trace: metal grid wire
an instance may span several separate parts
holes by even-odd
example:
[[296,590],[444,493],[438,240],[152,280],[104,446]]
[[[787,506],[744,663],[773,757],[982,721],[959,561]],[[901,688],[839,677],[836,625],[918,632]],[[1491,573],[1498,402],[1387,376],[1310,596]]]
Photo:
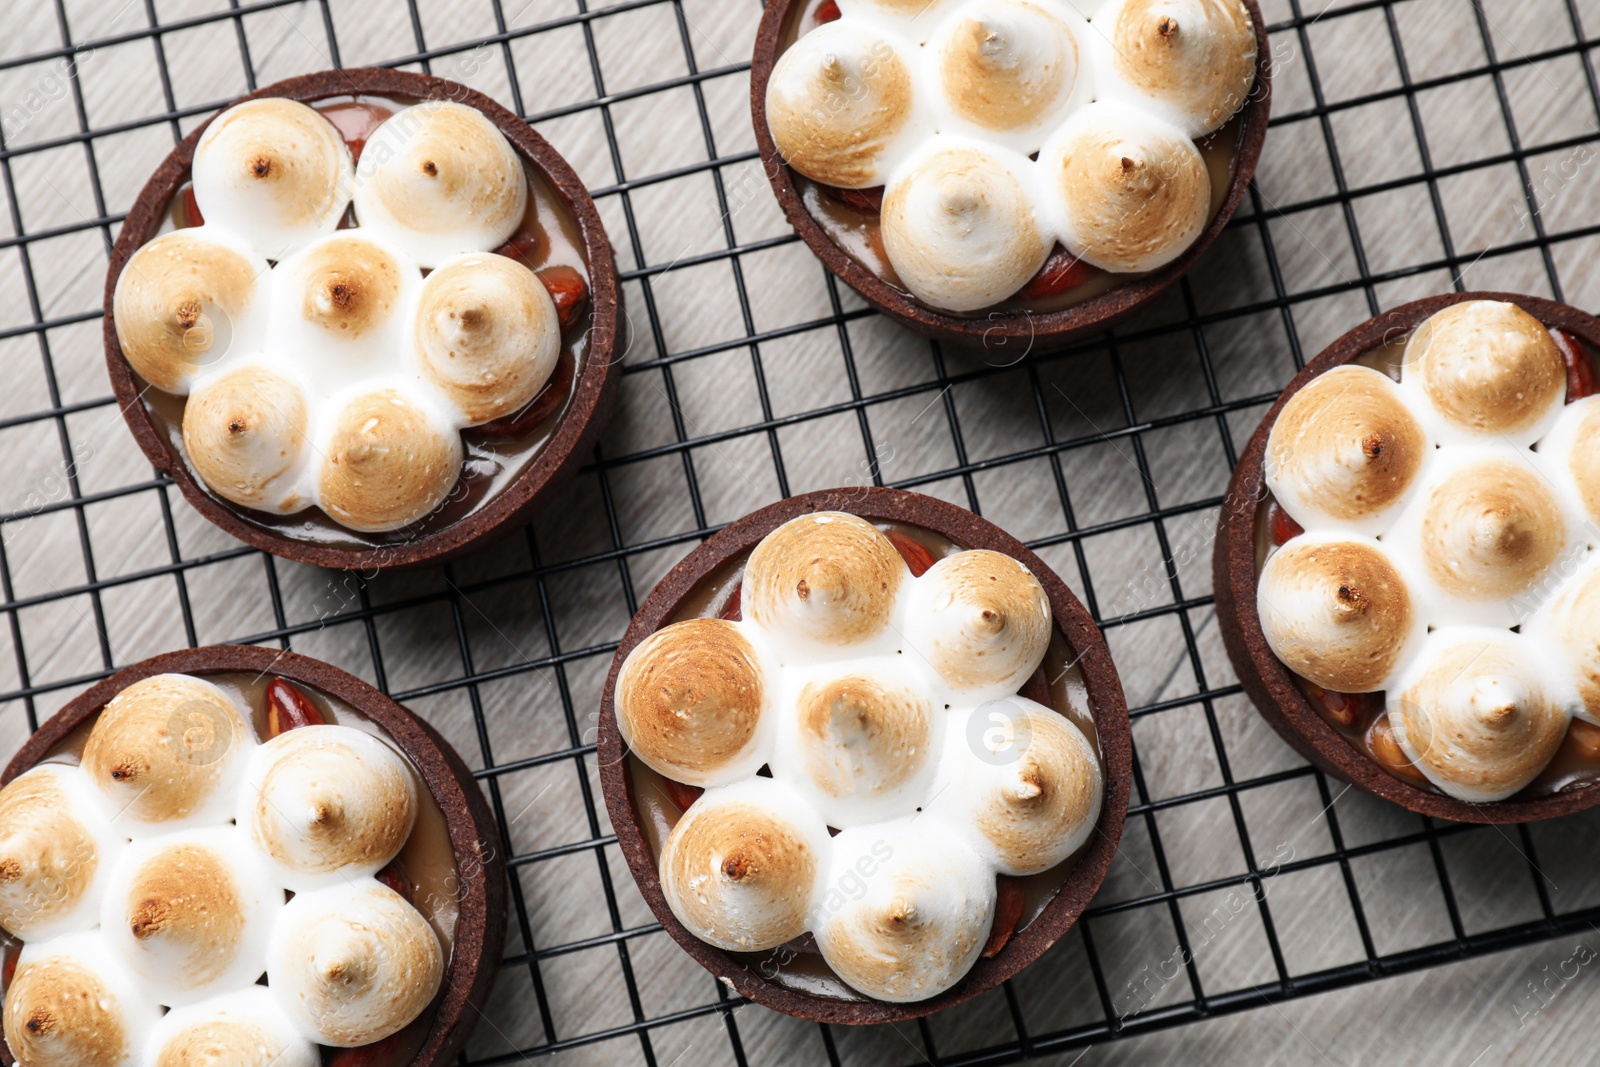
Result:
[[[955,352],[911,337],[880,319],[824,272],[778,217],[754,153],[745,101],[757,0],[456,0],[191,0],[13,0],[0,53],[0,170],[10,230],[0,234],[0,451],[7,468],[0,495],[0,729],[12,746],[82,687],[119,666],[173,646],[235,641],[292,647],[365,676],[437,724],[474,766],[498,817],[513,876],[511,933],[498,990],[463,1062],[495,1065],[541,1056],[596,1063],[1000,1063],[1041,1055],[1557,936],[1600,920],[1600,894],[1582,874],[1598,825],[1586,818],[1505,830],[1441,824],[1396,810],[1311,771],[1261,725],[1233,682],[1210,609],[1210,532],[1236,450],[1284,382],[1326,341],[1381,308],[1446,288],[1505,288],[1600,304],[1593,254],[1600,212],[1587,167],[1600,140],[1594,0],[1266,1],[1276,68],[1276,113],[1257,185],[1223,240],[1168,299],[1115,333],[1053,356]],[[1129,693],[1137,744],[1135,793],[1122,854],[1083,922],[1041,962],[997,992],[915,1026],[862,1031],[806,1025],[741,1003],[673,947],[639,900],[607,824],[593,768],[593,725],[603,673],[636,603],[678,558],[734,517],[790,492],[865,481],[919,489],[972,508],[1022,536],[1066,577],[1105,628]],[[524,115],[573,161],[593,189],[618,251],[633,333],[618,420],[568,496],[520,535],[446,568],[346,577],[245,551],[205,524],[138,458],[99,368],[99,281],[125,207],[170,143],[236,94],[292,73],[359,63],[401,66],[472,82]]]

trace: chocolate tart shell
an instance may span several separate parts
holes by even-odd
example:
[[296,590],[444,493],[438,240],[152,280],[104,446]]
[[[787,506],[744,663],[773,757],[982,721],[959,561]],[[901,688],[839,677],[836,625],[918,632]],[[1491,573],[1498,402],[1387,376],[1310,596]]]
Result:
[[130,209],[111,254],[104,293],[104,344],[113,391],[131,432],[154,467],[174,481],[193,507],[216,525],[246,544],[294,561],[337,569],[401,568],[452,559],[527,522],[543,502],[569,482],[590,452],[613,412],[621,371],[617,348],[621,297],[611,246],[593,200],[568,162],[524,121],[492,99],[460,83],[421,74],[377,68],[351,68],[285,79],[240,98],[281,97],[312,103],[326,98],[365,94],[458,102],[479,110],[505,135],[520,157],[546,180],[579,229],[589,276],[589,346],[571,398],[546,445],[508,485],[472,513],[411,540],[360,547],[321,544],[288,536],[249,518],[249,512],[213,495],[194,476],[180,453],[154,421],[141,398],[141,387],[118,342],[113,313],[116,284],[130,256],[156,233],[176,192],[189,177],[195,146],[210,120],[191,131],[155,170]]
[[[145,678],[165,673],[243,672],[278,676],[341,700],[379,726],[416,767],[445,818],[458,871],[460,910],[452,952],[441,984],[441,994],[413,1026],[426,1028],[426,1038],[408,1067],[440,1067],[455,1062],[482,1013],[498,973],[506,928],[507,881],[498,828],[473,774],[453,748],[431,726],[369,684],[327,663],[290,652],[254,646],[212,646],[166,653],[132,665],[88,689],[42,725],[19,750],[0,775],[1,787],[33,767],[124,689]],[[16,1058],[0,1039],[0,1062],[12,1067]]]
[[1337,731],[1316,709],[1296,683],[1293,674],[1272,652],[1263,633],[1257,606],[1256,541],[1260,504],[1268,494],[1264,476],[1264,452],[1273,424],[1291,397],[1315,377],[1403,336],[1442,308],[1465,301],[1488,300],[1515,303],[1547,326],[1568,331],[1600,353],[1600,320],[1575,308],[1538,297],[1492,292],[1465,292],[1436,296],[1403,305],[1368,321],[1341,337],[1309,363],[1291,382],[1265,416],[1237,463],[1221,511],[1213,559],[1216,610],[1227,650],[1243,688],[1263,718],[1303,757],[1321,770],[1419,814],[1466,823],[1496,824],[1519,823],[1574,813],[1600,803],[1600,781],[1542,796],[1517,796],[1494,803],[1470,803],[1396,778]]
[[1179,280],[1220,235],[1237,210],[1255,173],[1268,128],[1273,62],[1265,22],[1257,0],[1240,0],[1249,10],[1255,30],[1258,54],[1255,84],[1240,111],[1241,124],[1233,178],[1222,206],[1192,246],[1169,265],[1128,281],[1071,308],[1049,312],[1008,309],[963,316],[935,310],[879,276],[837,245],[806,207],[796,183],[796,175],[779,154],[769,129],[765,101],[769,79],[781,54],[780,45],[792,20],[802,17],[809,0],[769,0],[759,26],[751,68],[751,104],[759,152],[778,201],[793,228],[830,271],[857,291],[870,305],[915,332],[945,342],[1022,356],[1033,350],[1048,351],[1109,329],[1152,302]]
[[[689,955],[743,996],[764,1006],[802,1019],[841,1024],[876,1024],[919,1017],[959,1004],[999,985],[1039,957],[1073,926],[1102,882],[1119,844],[1130,796],[1132,747],[1130,724],[1121,683],[1104,639],[1086,610],[1057,575],[1019,541],[969,511],[933,498],[900,490],[867,487],[820,491],[787,499],[735,521],[686,557],[657,585],[633,619],[616,653],[604,690],[598,738],[601,783],[611,822],[642,895],[666,931]],[[696,938],[673,916],[661,889],[656,858],[642,830],[614,705],[614,690],[620,666],[635,646],[668,623],[701,583],[733,559],[749,552],[770,532],[795,517],[819,511],[844,511],[875,522],[892,522],[931,531],[963,547],[994,549],[1021,561],[1040,579],[1050,601],[1055,623],[1083,676],[1098,735],[1104,768],[1105,796],[1095,835],[1055,895],[1031,923],[1016,933],[995,958],[980,958],[960,983],[936,997],[913,1003],[837,999],[804,993],[766,979],[754,967]]]

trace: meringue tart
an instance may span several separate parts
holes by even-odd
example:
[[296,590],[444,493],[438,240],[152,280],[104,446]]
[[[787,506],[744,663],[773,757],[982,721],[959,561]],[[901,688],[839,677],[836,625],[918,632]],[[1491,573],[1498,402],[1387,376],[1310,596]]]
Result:
[[1600,614],[1600,497],[1591,492],[1600,440],[1596,353],[1600,351],[1600,321],[1564,304],[1518,295],[1462,292],[1404,305],[1353,330],[1308,364],[1268,413],[1239,461],[1221,514],[1214,563],[1217,608],[1229,654],[1245,689],[1268,722],[1313,764],[1415,811],[1466,822],[1516,822],[1574,811],[1600,801]]
[[295,78],[260,90],[221,111],[180,143],[137,198],[113,252],[105,296],[105,342],[111,378],[125,417],[145,453],[207,518],[253,546],[299,561],[339,568],[406,566],[459,554],[503,527],[519,525],[581,464],[608,417],[615,395],[618,291],[611,249],[592,201],[567,163],[525,123],[465,85],[398,71],[350,70]]
[[0,790],[0,920],[5,932],[3,1059],[20,1067],[112,1067],[220,1062],[295,1067],[350,1062],[369,1067],[439,1067],[457,1058],[491,990],[505,925],[505,870],[492,817],[465,764],[431,728],[369,686],[323,663],[270,648],[223,646],[172,653],[133,666],[90,689],[41,727],[6,768]]
[[613,826],[641,892],[666,930],[688,953],[746,997],[794,1016],[831,1022],[870,1023],[917,1017],[987,991],[1033,961],[1070,928],[1103,878],[1120,836],[1131,776],[1130,731],[1121,687],[1099,631],[1062,582],[1020,543],[966,510],[911,492],[866,488],[793,497],[735,522],[682,561],[649,596],[619,647],[605,691],[598,742],[603,790]]
[[766,6],[752,67],[752,106],[757,139],[770,179],[790,222],[826,265],[880,310],[918,331],[940,339],[1017,351],[1059,345],[1106,328],[1173,284],[1227,224],[1251,179],[1265,135],[1271,90],[1265,28],[1255,0],[1108,0],[1086,18],[1073,5],[1044,0],[952,0],[908,5],[874,0],[781,0]]

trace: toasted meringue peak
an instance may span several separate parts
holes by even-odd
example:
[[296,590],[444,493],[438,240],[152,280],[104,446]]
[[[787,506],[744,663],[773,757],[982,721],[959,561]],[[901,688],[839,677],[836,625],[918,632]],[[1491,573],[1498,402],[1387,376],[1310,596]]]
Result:
[[1581,702],[1578,713],[1593,722],[1600,723],[1600,557],[1591,556],[1560,588],[1523,630],[1538,647],[1559,649],[1570,665]]
[[1549,332],[1539,321],[1513,303],[1479,300],[1456,304],[1437,312],[1417,328],[1406,345],[1401,387],[1418,390],[1443,416],[1443,430],[1456,439],[1493,435],[1509,439],[1513,444],[1526,445],[1537,439],[1559,415],[1565,395],[1565,364]]
[[41,764],[17,778],[0,791],[0,926],[18,938],[35,941],[96,925],[109,873],[126,844],[104,815],[91,783],[79,768],[56,764]]
[[1301,535],[1269,556],[1259,578],[1257,603],[1263,632],[1274,654],[1295,673],[1327,689],[1345,693],[1380,690],[1402,660],[1421,623],[1414,597],[1405,578],[1382,546],[1373,541]]
[[[299,510],[303,503],[285,474],[296,468],[306,446],[308,415],[304,393],[296,383],[254,362],[205,380],[191,395],[184,409],[182,427],[185,454],[207,488],[235,504],[267,511]],[[279,506],[288,500],[288,509]]]
[[3,1004],[4,1037],[19,1067],[141,1067],[145,1042],[158,1017],[157,1005],[142,994],[136,979],[111,957],[105,939],[97,932],[84,932],[25,945]]
[[394,251],[356,231],[343,231],[320,240],[281,268],[293,312],[306,323],[319,328],[319,335],[338,341],[353,341],[390,323],[398,313],[408,273],[415,274],[412,265],[401,260]]
[[1078,46],[1072,30],[1058,13],[1026,0],[978,0],[947,21],[930,46],[946,105],[958,117],[1004,139],[1000,142],[1019,151],[1031,152],[1039,148],[1043,130],[1061,118],[1073,96],[1079,74]]
[[462,451],[460,436],[439,423],[407,394],[393,388],[360,395],[344,406],[334,418],[331,436],[323,451],[318,481],[321,506],[340,524],[360,531],[385,531],[401,528],[426,516],[444,502],[459,477]]
[[1039,155],[1048,184],[1064,209],[1071,251],[1087,262],[1112,272],[1148,272],[1167,265],[1189,248],[1205,229],[1210,213],[1211,189],[1209,173],[1195,144],[1167,122],[1128,106],[1101,102],[1080,109],[1052,135]]
[[824,672],[801,685],[794,701],[793,732],[774,746],[773,773],[814,806],[829,826],[844,827],[910,814],[924,795],[937,768],[942,730],[930,695],[908,679],[903,666],[886,657],[876,661],[857,661],[857,668],[844,673]]
[[839,0],[840,12],[851,21],[872,27],[891,31],[916,44],[925,44],[945,23],[946,17],[963,4],[966,0]]
[[414,825],[418,801],[414,773],[404,758],[383,741],[359,730],[339,725],[315,725],[288,730],[253,751],[240,796],[238,822],[285,886],[298,893],[358,877],[374,875],[401,851]]
[[1525,593],[1540,580],[1567,548],[1569,536],[1563,510],[1551,486],[1531,465],[1514,453],[1477,456],[1452,456],[1439,481],[1429,487],[1416,544],[1428,575],[1449,596],[1469,601],[1504,602]]
[[1050,641],[1052,615],[1048,598],[1037,578],[1020,562],[1000,552],[979,549],[959,552],[942,558],[915,582],[907,617],[907,640],[953,689],[975,699],[1015,693],[1039,667]]
[[1026,875],[1044,871],[1066,860],[1084,845],[1098,820],[1104,791],[1102,770],[1090,742],[1076,726],[1056,711],[1023,697],[1015,696],[978,706],[950,726],[953,735],[978,746],[975,759],[963,758],[950,786],[936,793],[930,810],[954,826],[971,826],[977,851],[1003,874]]
[[660,872],[663,894],[675,917],[698,938],[729,951],[763,951],[783,944],[803,933],[830,841],[824,823],[786,787],[767,778],[753,777],[736,784],[711,789],[699,797],[673,828],[660,852]]
[[956,312],[978,311],[1008,298],[1038,272],[1053,245],[1038,219],[1032,188],[1025,176],[1026,158],[998,148],[941,136],[888,186],[880,220],[886,253],[900,279],[917,298],[933,307]]
[[952,987],[967,973],[984,946],[994,919],[996,885],[993,873],[973,851],[930,818],[922,817],[847,829],[833,839],[833,858],[818,903],[814,935],[826,961],[846,984],[870,997],[896,1003],[925,1000]]
[[133,252],[117,281],[112,305],[118,342],[131,367],[157,388],[171,393],[186,393],[198,370],[226,356],[244,327],[245,318],[260,288],[259,279],[267,270],[267,264],[219,234],[214,226],[179,230],[160,235]]
[[532,400],[549,378],[560,352],[561,332],[555,305],[547,289],[525,265],[508,257],[486,253],[471,253],[443,262],[423,283],[416,319],[416,336],[423,376],[460,409],[467,424],[476,425],[515,412]]
[[766,95],[767,118],[776,148],[788,164],[811,179],[841,188],[864,188],[885,184],[891,165],[904,153],[899,143],[913,122],[915,103],[907,46],[851,20],[840,20],[807,33],[784,52],[771,73]]
[[1121,0],[1095,14],[1093,23],[1109,39],[1109,52],[1115,72],[1136,97],[1155,102],[1182,125],[1187,136],[1198,137],[1217,129],[1244,105],[1254,86],[1258,47],[1250,14],[1242,0]]
[[240,102],[212,120],[195,147],[192,170],[195,201],[206,221],[244,236],[263,257],[276,260],[338,227],[349,203],[353,171],[350,152],[338,130],[316,110],[297,101],[278,96]]
[[360,226],[390,238],[425,268],[435,267],[457,253],[490,251],[506,241],[525,217],[529,183],[519,155],[498,128],[477,109],[449,101],[424,101],[395,113],[374,131],[364,149],[356,177],[354,203]]
[[148,1067],[320,1067],[321,1057],[314,1044],[299,1033],[266,987],[254,986],[166,1014],[150,1037]]
[[1353,364],[1338,367],[1316,377],[1292,396],[1274,423],[1265,451],[1266,483],[1280,503],[1303,523],[1315,516],[1349,524],[1366,533],[1381,532],[1378,525],[1406,499],[1430,450],[1425,430],[1410,411],[1399,389],[1386,375],[1367,367]]
[[1581,520],[1587,526],[1590,538],[1595,539],[1594,525],[1600,524],[1600,448],[1595,448],[1595,442],[1600,441],[1600,396],[1591,396],[1575,401],[1565,407],[1552,430],[1539,444],[1539,453],[1553,479],[1559,483],[1569,478],[1583,512]]
[[1453,628],[1430,635],[1416,663],[1388,701],[1389,719],[1399,746],[1433,784],[1451,796],[1470,802],[1492,802],[1507,798],[1526,786],[1546,765],[1564,740],[1569,719],[1542,679],[1537,652],[1519,635],[1500,630]]
[[232,826],[179,832],[133,843],[112,873],[100,919],[109,945],[161,1003],[171,1006],[187,1005],[253,983],[266,969],[266,946],[273,924],[284,904],[284,890],[272,879],[244,833]]
[[401,896],[377,881],[365,880],[298,895],[286,906],[274,931],[268,955],[268,988],[301,1031],[317,1043],[345,1049],[373,1043],[396,1033],[417,1018],[433,998],[442,980],[445,959],[436,934],[420,913]]
[[201,679],[178,674],[148,677],[125,688],[101,710],[83,748],[82,766],[116,815],[114,826],[134,837],[203,825],[220,825],[232,817],[237,784],[237,769],[256,740],[253,728],[239,708],[221,689]]
[[843,512],[820,512],[796,517],[766,536],[750,554],[743,579],[742,602],[745,617],[780,640],[832,647],[859,645],[883,635],[889,626],[900,587],[911,577],[904,561],[881,531],[861,518]]
[[653,769],[671,779],[694,785],[719,785],[754,773],[768,759],[770,729],[765,728],[764,717],[771,701],[770,689],[755,649],[737,624],[718,619],[687,619],[652,634],[629,654],[619,673],[614,691],[619,730],[632,752]]

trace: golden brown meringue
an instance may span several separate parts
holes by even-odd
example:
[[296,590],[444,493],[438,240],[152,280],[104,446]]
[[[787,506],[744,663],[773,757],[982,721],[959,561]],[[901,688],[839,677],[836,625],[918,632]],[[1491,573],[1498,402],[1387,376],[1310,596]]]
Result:
[[1529,466],[1511,459],[1490,457],[1461,465],[1430,490],[1421,522],[1419,544],[1422,560],[1430,577],[1449,595],[1472,601],[1502,601],[1518,595],[1535,583],[1561,555],[1567,546],[1566,522],[1560,505],[1548,483]]
[[1545,767],[1565,738],[1569,720],[1541,679],[1534,652],[1518,635],[1500,631],[1466,629],[1432,635],[1409,679],[1388,700],[1390,724],[1404,752],[1434,784],[1450,795],[1473,803],[1503,800],[1526,786]]
[[911,123],[915,105],[911,72],[899,48],[890,39],[851,21],[830,23],[804,35],[782,54],[772,72],[766,94],[767,119],[777,150],[791,167],[813,180],[843,188],[863,188],[884,184],[897,140]]
[[1512,303],[1478,300],[1455,304],[1434,314],[1415,330],[1405,349],[1402,384],[1419,388],[1455,432],[1467,434],[1493,434],[1511,436],[1518,444],[1527,444],[1558,411],[1565,395],[1566,375],[1564,362],[1547,329],[1535,318]]
[[844,826],[909,812],[917,800],[908,787],[926,782],[935,768],[938,749],[934,707],[930,697],[905,681],[896,679],[892,663],[880,667],[812,681],[801,687],[794,707],[797,718],[793,758],[805,788],[800,792],[812,801],[829,825]]
[[693,804],[675,826],[660,850],[660,874],[663,894],[674,915],[699,939],[729,951],[763,951],[783,944],[804,932],[818,877],[829,846],[825,825],[790,791],[769,779],[757,777],[708,791]]
[[980,723],[970,725],[966,735],[989,743],[976,762],[968,762],[958,786],[935,797],[934,811],[957,825],[968,823],[978,832],[981,853],[990,857],[1002,873],[1021,876],[1041,872],[1063,862],[1085,844],[1099,817],[1104,792],[1101,766],[1087,738],[1074,724],[1052,709],[1020,696],[990,703],[973,710]]
[[792,519],[763,539],[750,555],[743,578],[742,601],[744,616],[779,640],[799,640],[830,646],[858,645],[883,634],[889,625],[900,586],[911,576],[902,558],[881,531],[861,518],[841,512],[819,512]]
[[1189,136],[1200,136],[1218,128],[1245,104],[1254,85],[1258,45],[1249,11],[1241,0],[1126,0],[1096,15],[1094,24],[1108,34],[1115,73],[1140,93],[1172,109],[1185,123]]
[[888,187],[880,219],[885,250],[900,280],[920,300],[933,307],[958,312],[978,311],[1007,299],[1036,274],[1048,256],[1052,244],[1037,218],[1034,200],[1021,175],[1019,162],[998,149],[940,138],[938,147],[924,154]]
[[142,996],[135,979],[111,958],[99,933],[87,932],[25,945],[3,1003],[4,1037],[20,1067],[135,1067],[140,1064],[145,1041],[157,1017],[157,1007]]
[[[947,21],[931,47],[947,106],[959,117],[995,133],[1013,133],[1044,128],[1060,116],[1072,95],[1078,76],[1078,46],[1068,25],[1053,12],[1026,0],[986,0],[964,7],[960,15]],[[1031,151],[1039,146],[1033,143],[1016,147]]]
[[386,531],[403,527],[423,518],[444,502],[459,477],[462,447],[459,435],[444,429],[407,395],[392,388],[361,395],[348,403],[336,416],[330,440],[324,449],[318,479],[320,504],[338,523],[360,531]]
[[338,130],[316,110],[297,101],[277,96],[241,102],[213,118],[194,149],[193,188],[196,203],[208,224],[219,225],[243,236],[267,259],[277,259],[338,226],[349,202],[353,172],[350,152]]
[[284,890],[268,875],[254,847],[235,826],[193,830],[135,842],[119,862],[106,893],[100,920],[111,948],[161,1003],[171,1006],[189,1005],[253,983],[265,970],[266,943],[273,924],[284,904]]
[[393,241],[426,269],[462,252],[488,252],[505,242],[524,220],[529,184],[520,156],[497,126],[475,108],[449,101],[429,100],[398,111],[375,130],[365,146],[357,173],[354,203],[360,226]]
[[231,817],[236,786],[235,770],[255,740],[254,729],[228,695],[210,683],[187,675],[169,674],[148,677],[125,688],[101,710],[83,748],[82,766],[117,815],[116,825],[133,835],[199,824],[220,824]]
[[1167,265],[1189,248],[1205,229],[1210,213],[1211,191],[1210,176],[1196,146],[1177,129],[1152,116],[1125,106],[1096,102],[1077,112],[1049,141],[1039,156],[1050,186],[1065,208],[1070,250],[1088,263],[1112,272],[1146,272]]
[[268,966],[268,987],[281,1007],[301,1030],[320,1044],[341,1048],[357,1047],[385,1039],[414,1021],[432,1000],[442,980],[445,960],[436,934],[420,913],[399,894],[372,879],[297,895],[284,910],[272,937]]
[[1319,375],[1292,396],[1275,421],[1264,452],[1267,485],[1282,504],[1299,517],[1320,513],[1338,521],[1357,523],[1380,517],[1400,502],[1414,483],[1430,447],[1426,435],[1387,376],[1365,366],[1345,365]]
[[1295,673],[1327,689],[1347,693],[1379,690],[1398,664],[1419,623],[1417,609],[1405,579],[1381,547],[1374,542],[1317,538],[1301,535],[1268,557],[1258,583],[1258,608],[1263,632],[1274,654]]
[[305,448],[308,418],[304,394],[294,382],[261,366],[245,365],[227,372],[196,389],[185,405],[182,426],[185,454],[207,488],[235,504],[267,510],[295,510],[304,505],[292,487],[275,493],[274,481],[296,466]]
[[617,676],[615,702],[619,729],[630,750],[654,770],[670,778],[693,785],[719,784],[755,772],[767,759],[761,722],[771,699],[756,652],[736,624],[718,619],[687,619],[652,634],[629,654]]
[[1581,713],[1591,720],[1600,722],[1600,565],[1591,562],[1562,585],[1560,589],[1525,630],[1534,640],[1562,650],[1574,669],[1574,681],[1582,704]]
[[322,1058],[315,1046],[295,1029],[268,989],[255,984],[247,989],[218,997],[198,1005],[169,1012],[157,1026],[149,1041],[149,1067],[320,1067]]
[[92,797],[93,787],[80,769],[59,764],[41,764],[17,778],[0,791],[0,926],[16,937],[34,941],[94,925],[98,920],[99,902],[107,876],[124,845]]
[[196,371],[226,355],[259,288],[258,279],[267,270],[265,263],[218,239],[206,228],[168,232],[143,245],[131,256],[118,279],[113,300],[113,312],[119,345],[132,368],[158,389],[174,393],[185,393]]
[[[828,884],[820,897],[814,935],[827,963],[851,987],[879,1000],[902,1003],[928,999],[955,985],[972,966],[984,946],[993,923],[996,894],[995,876],[972,850],[927,818],[846,829],[833,840],[834,858]],[[872,873],[855,879],[854,891],[844,890],[843,880],[866,869]]]
[[389,323],[397,311],[408,265],[402,264],[393,252],[356,231],[345,231],[322,240],[286,266],[287,282],[299,295],[296,310],[303,321],[321,328],[328,336],[341,340],[354,340]]
[[1567,454],[1566,466],[1576,485],[1590,523],[1600,523],[1600,448],[1596,448],[1593,443],[1600,440],[1600,398],[1575,402],[1569,409],[1569,416],[1576,419],[1571,440],[1572,446]]
[[299,893],[341,880],[375,874],[398,854],[410,835],[416,817],[417,793],[412,771],[403,758],[381,740],[353,728],[336,725],[313,725],[290,730],[261,745],[252,755],[240,801],[238,822],[288,887]]
[[447,261],[429,274],[422,287],[416,318],[416,339],[423,375],[459,408],[470,426],[516,412],[535,397],[548,379],[560,353],[561,332],[554,301],[536,275],[519,261],[501,255],[473,253]]
[[915,582],[907,623],[907,640],[953,689],[971,696],[996,696],[1016,692],[1038,668],[1049,645],[1052,623],[1049,600],[1037,578],[1022,563],[1000,552],[979,549],[959,552],[941,559]]

